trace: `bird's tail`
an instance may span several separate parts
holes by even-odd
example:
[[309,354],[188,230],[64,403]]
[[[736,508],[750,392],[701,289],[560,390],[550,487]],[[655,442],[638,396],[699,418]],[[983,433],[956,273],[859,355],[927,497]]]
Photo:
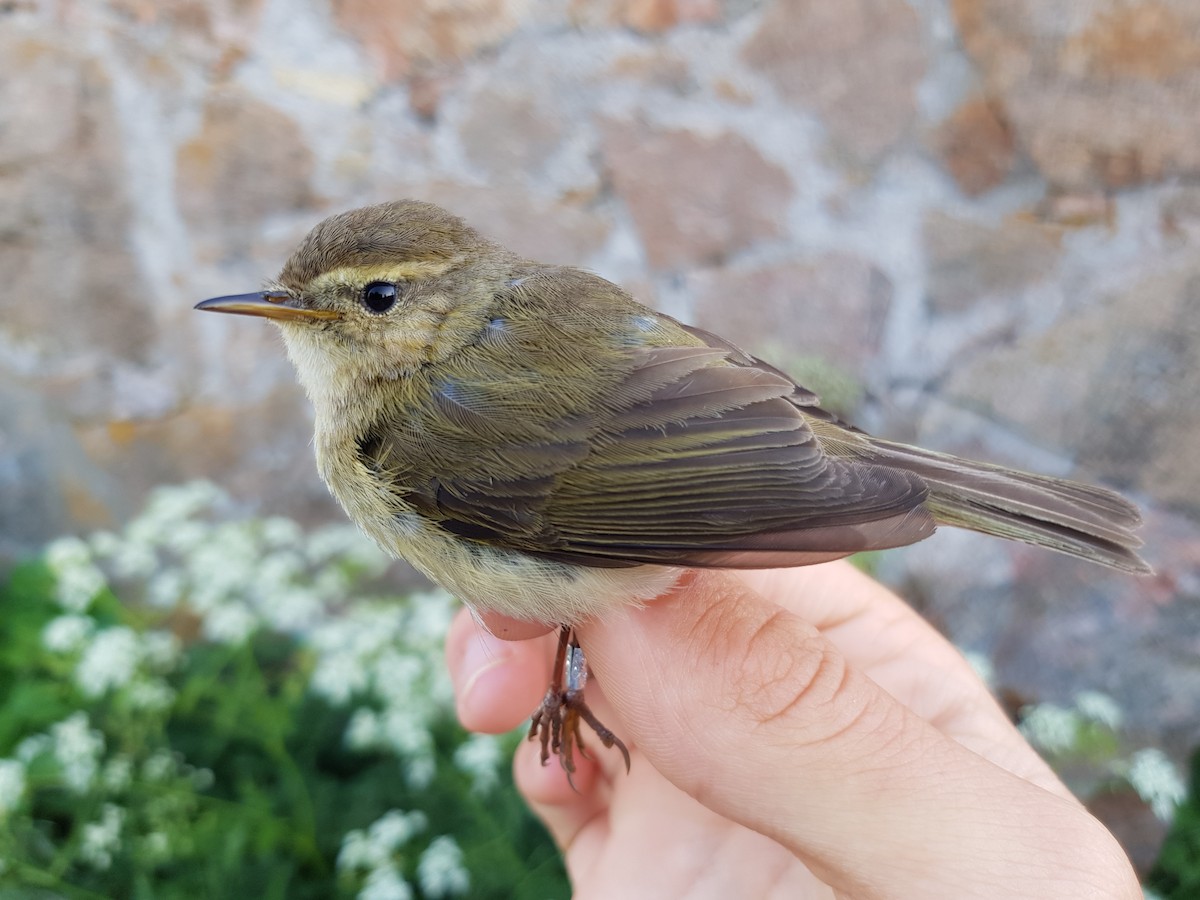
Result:
[[1128,572],[1146,574],[1153,572],[1136,551],[1144,542],[1134,533],[1142,520],[1138,508],[1114,491],[1073,481],[1023,472],[874,438],[869,439],[881,463],[918,474],[929,484],[929,495],[924,504],[939,523],[1041,546]]

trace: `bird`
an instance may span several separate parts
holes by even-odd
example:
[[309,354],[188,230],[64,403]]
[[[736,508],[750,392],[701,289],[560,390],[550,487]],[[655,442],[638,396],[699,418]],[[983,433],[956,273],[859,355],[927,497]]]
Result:
[[1151,572],[1139,553],[1137,506],[1106,488],[969,460],[872,436],[821,407],[819,395],[726,339],[644,306],[618,285],[580,268],[540,263],[511,252],[434,203],[398,200],[335,214],[316,224],[286,261],[278,277],[260,291],[203,300],[195,309],[267,318],[281,329],[286,349],[314,411],[315,454],[319,474],[349,517],[387,552],[403,558],[462,600],[478,616],[491,612],[560,628],[552,683],[531,722],[529,737],[539,740],[543,766],[555,755],[571,777],[585,724],[629,763],[628,749],[593,715],[582,696],[588,668],[574,628],[621,606],[643,604],[668,591],[686,569],[796,567],[922,541],[943,524],[1036,545],[1129,573]]

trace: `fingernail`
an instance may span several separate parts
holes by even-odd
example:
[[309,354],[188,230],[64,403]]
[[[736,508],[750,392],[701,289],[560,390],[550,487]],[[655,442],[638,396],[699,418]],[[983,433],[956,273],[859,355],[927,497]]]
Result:
[[506,663],[512,657],[513,649],[511,643],[496,638],[482,630],[466,642],[462,656],[453,674],[455,692],[459,705],[464,704],[478,682],[488,673]]

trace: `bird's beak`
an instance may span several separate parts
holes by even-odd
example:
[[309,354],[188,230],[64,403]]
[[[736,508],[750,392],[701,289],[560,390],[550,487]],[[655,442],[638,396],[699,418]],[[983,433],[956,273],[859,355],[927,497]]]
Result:
[[208,299],[196,304],[194,309],[264,317],[272,319],[309,322],[339,318],[340,314],[332,310],[311,308],[299,306],[288,293],[281,291],[262,291],[262,292],[225,296]]

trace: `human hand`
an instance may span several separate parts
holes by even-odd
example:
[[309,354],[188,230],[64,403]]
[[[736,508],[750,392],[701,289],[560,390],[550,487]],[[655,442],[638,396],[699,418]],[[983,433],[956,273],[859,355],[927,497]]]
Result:
[[[573,791],[557,763],[542,767],[535,744],[523,743],[513,764],[518,787],[564,853],[576,897],[1142,897],[1132,870],[1117,842],[1072,796],[1014,728],[960,654],[894,594],[843,562],[793,570],[692,573],[675,591],[640,610],[629,609],[577,629],[595,678],[589,687],[589,705],[628,745],[634,761],[628,777],[618,754],[587,740],[595,761],[578,758]],[[446,645],[461,719],[468,729],[497,733],[517,726],[539,702],[548,682],[552,648],[547,638],[512,643],[488,635],[464,613],[456,621]],[[528,636],[530,630],[491,620],[491,627],[510,625],[509,636]]]

